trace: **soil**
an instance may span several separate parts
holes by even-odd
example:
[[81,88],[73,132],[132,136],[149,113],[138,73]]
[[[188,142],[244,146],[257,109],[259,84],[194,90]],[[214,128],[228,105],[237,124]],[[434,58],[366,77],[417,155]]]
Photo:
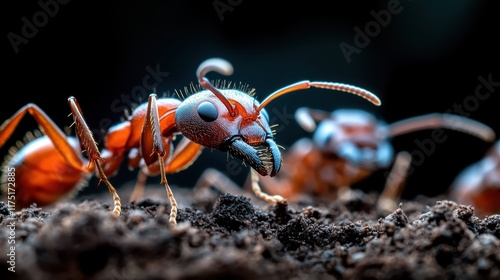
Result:
[[212,191],[204,194],[194,194],[190,189],[172,188],[180,206],[175,230],[168,222],[169,206],[164,189],[150,188],[143,199],[134,204],[124,203],[122,215],[114,219],[110,214],[111,197],[107,193],[101,197],[81,198],[59,203],[51,208],[31,208],[11,213],[5,203],[0,204],[1,237],[9,236],[9,225],[15,220],[15,273],[10,271],[8,238],[0,238],[0,279],[295,279],[500,279],[500,214],[480,218],[475,216],[474,208],[441,198],[418,197],[409,201],[404,201],[390,214],[375,208],[377,195],[353,189],[352,195],[342,200],[324,201],[305,196],[296,202],[274,205],[264,203],[250,194],[223,194]]

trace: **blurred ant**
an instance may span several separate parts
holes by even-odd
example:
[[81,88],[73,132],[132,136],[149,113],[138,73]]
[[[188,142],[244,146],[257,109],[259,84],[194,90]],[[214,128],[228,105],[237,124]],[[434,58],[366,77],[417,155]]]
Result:
[[[54,202],[75,188],[92,173],[96,172],[100,180],[105,182],[114,200],[113,216],[118,216],[121,212],[121,201],[115,189],[106,177],[115,175],[127,152],[128,165],[130,169],[139,168],[138,178],[131,200],[137,200],[142,194],[147,176],[160,175],[161,183],[165,186],[171,206],[169,223],[176,224],[177,204],[166,178],[166,174],[178,172],[190,166],[197,158],[204,147],[227,152],[247,164],[262,176],[274,176],[279,172],[282,162],[280,151],[274,140],[274,135],[268,123],[270,119],[264,108],[273,100],[291,92],[312,88],[320,88],[346,92],[360,96],[379,106],[380,102],[377,96],[361,88],[339,83],[302,81],[282,88],[272,93],[259,103],[253,96],[253,90],[246,92],[244,88],[217,88],[204,76],[212,71],[225,75],[231,75],[233,71],[232,65],[224,59],[212,58],[201,63],[196,72],[199,84],[204,89],[194,88],[193,93],[183,100],[172,98],[157,98],[156,94],[150,94],[147,102],[136,107],[127,120],[111,127],[107,133],[101,154],[86,123],[76,98],[70,97],[68,101],[73,116],[77,138],[66,136],[39,107],[31,103],[24,106],[0,126],[0,147],[4,145],[26,113],[31,114],[46,135],[32,140],[18,151],[11,151],[11,156],[4,165],[3,182],[7,183],[5,179],[8,168],[14,167],[16,179],[16,206],[26,207],[33,203],[40,205],[46,205]],[[268,202],[283,201],[283,197],[266,195],[258,185],[254,185],[255,195]],[[180,134],[184,136],[174,149],[173,144],[175,136]],[[81,147],[86,151],[88,160],[81,155]]]
[[464,132],[475,136],[485,141],[493,141],[495,134],[492,129],[485,125],[467,118],[448,114],[429,114],[405,119],[391,124],[387,124],[366,111],[353,109],[340,109],[330,112],[302,107],[297,110],[295,116],[299,125],[308,132],[313,132],[313,139],[305,138],[300,139],[291,146],[283,157],[283,168],[279,175],[273,178],[261,178],[262,186],[270,193],[278,194],[286,198],[291,199],[305,193],[312,194],[318,196],[332,195],[336,198],[351,186],[376,171],[387,167],[395,161],[379,201],[379,207],[386,209],[393,209],[404,185],[404,180],[411,161],[411,155],[406,152],[399,153],[394,161],[394,149],[390,142],[392,137],[419,130],[428,129],[445,128]]
[[473,205],[478,216],[483,216],[495,214],[500,214],[500,140],[498,140],[493,147],[489,149],[484,158],[473,164],[465,168],[457,177],[452,184],[450,195],[453,200],[460,204]]

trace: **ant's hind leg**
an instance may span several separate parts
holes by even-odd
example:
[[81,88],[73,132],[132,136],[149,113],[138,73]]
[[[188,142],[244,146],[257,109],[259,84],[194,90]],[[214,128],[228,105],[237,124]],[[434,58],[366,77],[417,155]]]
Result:
[[0,147],[2,147],[12,134],[17,127],[19,123],[28,112],[42,129],[43,133],[48,136],[53,143],[55,147],[65,159],[67,163],[71,165],[74,168],[83,172],[87,172],[89,171],[88,167],[84,165],[79,154],[75,151],[69,143],[66,136],[43,110],[33,103],[29,103],[20,109],[10,118],[2,123],[0,127]]

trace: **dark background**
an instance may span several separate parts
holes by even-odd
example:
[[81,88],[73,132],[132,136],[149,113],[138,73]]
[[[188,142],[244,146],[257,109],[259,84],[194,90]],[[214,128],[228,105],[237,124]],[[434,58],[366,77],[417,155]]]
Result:
[[[358,54],[353,54],[349,64],[339,46],[343,42],[353,46],[357,27],[363,30],[375,20],[371,11],[387,10],[388,3],[399,3],[394,1],[327,1],[305,1],[272,5],[264,1],[116,1],[112,5],[96,1],[71,1],[59,7],[25,44],[19,44],[17,54],[7,34],[12,33],[22,36],[23,16],[33,23],[33,16],[43,10],[37,1],[9,1],[1,11],[4,20],[3,99],[0,115],[3,121],[28,102],[36,103],[61,127],[71,125],[67,97],[74,96],[78,99],[90,127],[107,129],[106,119],[116,124],[124,114],[111,106],[122,94],[129,97],[147,74],[146,66],[170,73],[156,88],[157,93],[170,92],[196,82],[195,71],[201,61],[211,57],[223,57],[233,64],[235,72],[228,80],[244,82],[257,89],[257,98],[261,100],[276,89],[301,80],[316,80],[348,83],[363,87],[375,93],[382,99],[383,105],[376,108],[358,97],[347,94],[315,89],[293,93],[272,102],[267,109],[279,125],[276,141],[287,148],[297,139],[308,135],[291,119],[280,119],[273,111],[292,113],[301,105],[330,111],[339,108],[358,108],[368,110],[389,122],[431,112],[444,112],[470,99],[479,83],[477,77],[492,75],[493,80],[500,81],[497,13],[491,1],[399,1],[400,12],[392,15],[385,27],[381,27]],[[482,157],[491,145],[471,136],[456,132],[448,132],[448,141],[436,146],[436,150],[409,177],[404,196],[410,198],[418,194],[435,195],[445,192],[452,180],[463,168]],[[227,173],[227,154],[206,149],[196,163],[181,173],[168,176],[170,183],[187,187],[192,186],[205,167],[211,166]],[[497,110],[500,100],[497,91],[468,112],[471,118],[481,121],[500,132]],[[414,139],[429,139],[431,131],[422,131],[398,137],[392,140],[396,150],[418,151]],[[25,131],[34,129],[37,125],[29,116],[0,152],[4,156],[8,147],[21,138]],[[111,181],[116,185],[135,180],[136,171],[129,171],[125,168]],[[380,186],[384,178],[382,171],[358,186],[364,188]],[[247,169],[232,178],[239,183],[244,181]],[[84,192],[96,191],[96,178]],[[208,78],[225,78],[212,72]],[[97,132],[96,140],[102,148],[102,140]],[[222,10],[226,4],[227,10],[217,12],[215,4]],[[152,183],[159,183],[159,178],[151,178]]]

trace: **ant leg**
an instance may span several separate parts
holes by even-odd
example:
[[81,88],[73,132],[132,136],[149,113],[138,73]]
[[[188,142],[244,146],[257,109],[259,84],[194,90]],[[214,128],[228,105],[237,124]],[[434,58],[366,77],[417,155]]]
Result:
[[168,183],[166,178],[164,169],[163,158],[159,156],[159,162],[161,170],[162,175],[162,179],[161,183],[165,186],[167,193],[171,206],[170,218],[169,220],[170,224],[175,225],[177,224],[176,219],[177,214],[178,210],[178,205],[176,201],[172,191]]
[[69,164],[74,168],[83,172],[90,172],[91,170],[87,167],[85,167],[79,154],[75,152],[71,145],[69,144],[66,136],[46,114],[37,105],[30,103],[20,109],[10,118],[5,121],[0,127],[0,146],[1,148],[12,134],[19,123],[26,113],[27,112],[31,115],[42,129],[43,133],[48,136],[51,141],[53,142],[55,147],[64,158],[68,164]]
[[[195,143],[186,138],[183,138],[175,149],[172,156],[171,160],[164,165],[165,174],[177,173],[185,169],[191,165],[196,159],[202,151],[203,146]],[[134,189],[130,198],[130,202],[139,200],[142,196],[144,192],[145,185],[148,177],[147,173],[140,169]]]
[[142,197],[144,192],[145,186],[148,176],[142,169],[143,168],[139,168],[139,170],[135,186],[133,191],[130,197],[130,202],[136,202]]
[[90,130],[85,121],[83,115],[82,111],[77,101],[74,97],[68,98],[68,103],[71,109],[73,116],[77,134],[79,140],[81,144],[85,150],[90,161],[89,166],[94,163],[97,168],[99,176],[99,183],[103,181],[107,186],[109,191],[113,198],[114,206],[112,213],[113,216],[119,216],[121,213],[121,205],[120,198],[116,190],[113,186],[109,181],[100,163],[103,159],[100,154],[99,150]]
[[180,141],[175,149],[174,149],[172,157],[168,163],[165,167],[165,171],[168,173],[176,173],[181,171],[185,169],[191,165],[198,157],[201,153],[204,147],[203,146],[192,141],[184,137]]
[[[196,143],[191,141],[187,138],[183,138],[175,149],[172,157],[164,169],[168,173],[175,173],[185,169],[193,163],[197,159],[204,147]],[[221,172],[213,168],[209,168],[203,172],[198,180],[195,184],[193,191],[197,194],[201,194],[208,190],[210,186],[215,187],[219,192],[228,193],[240,193],[243,191],[233,181]]]
[[286,199],[279,195],[275,195],[273,196],[263,192],[261,189],[259,182],[259,176],[257,172],[253,169],[250,169],[251,175],[251,183],[252,189],[255,195],[265,201],[271,203],[282,203],[286,202]]
[[[146,165],[149,166],[158,161],[161,179],[161,183],[165,186],[169,200],[171,205],[170,218],[169,220],[170,224],[175,226],[177,224],[176,220],[178,205],[166,178],[166,171],[164,165],[165,156],[167,156],[167,151],[165,149],[160,127],[160,122],[158,114],[158,109],[156,101],[156,94],[150,94],[148,101],[146,116],[144,121],[140,144],[141,148],[141,153]],[[169,148],[168,153],[171,153]]]
[[91,133],[85,122],[77,101],[74,97],[69,97],[68,102],[73,114],[79,141],[85,148],[89,157],[90,161],[86,167],[83,161],[79,154],[75,152],[69,143],[66,136],[44,112],[36,105],[32,103],[27,104],[15,113],[14,116],[4,122],[0,127],[0,147],[4,145],[7,140],[11,135],[27,111],[31,114],[42,129],[45,135],[53,142],[55,147],[63,157],[67,163],[77,170],[87,173],[94,171],[93,162],[98,169],[100,180],[105,182],[113,197],[114,203],[113,215],[118,216],[121,211],[120,199],[115,190],[108,180],[98,160],[101,159],[99,152]]
[[[286,177],[286,174],[283,179],[279,174],[274,177],[264,176],[258,178],[258,185],[262,185],[265,190],[270,193],[279,194],[278,196],[282,196],[289,199],[299,194],[300,190],[293,188],[295,187],[294,183],[293,178]],[[253,182],[254,175],[250,174],[250,178]],[[251,184],[252,190],[254,190],[254,183]]]
[[403,191],[408,171],[411,161],[411,157],[410,153],[404,151],[397,154],[394,165],[389,174],[387,178],[385,186],[377,201],[377,206],[382,210],[390,212],[394,211],[397,207],[397,201],[400,197]]
[[100,175],[100,179],[99,183],[102,181],[104,181],[113,199],[114,208],[112,212],[112,216],[118,217],[121,213],[121,200],[116,190],[113,186],[109,181],[106,176],[103,169],[102,168],[100,163],[96,160],[95,163],[96,166]]
[[202,194],[207,192],[210,187],[214,187],[218,192],[223,193],[227,193],[240,194],[243,192],[242,189],[227,176],[223,173],[213,168],[208,168],[203,172],[198,180],[195,185],[193,190],[195,194]]

